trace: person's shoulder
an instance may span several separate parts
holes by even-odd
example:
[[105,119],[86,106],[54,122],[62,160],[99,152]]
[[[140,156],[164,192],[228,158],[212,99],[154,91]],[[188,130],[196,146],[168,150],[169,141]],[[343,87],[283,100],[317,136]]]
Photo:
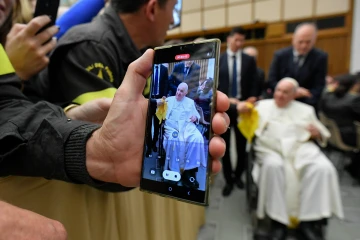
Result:
[[274,99],[264,99],[262,100],[261,100],[257,102],[256,101],[256,106],[258,109],[261,108],[267,108],[271,105],[274,104]]
[[175,98],[175,96],[169,96],[171,97],[167,97],[166,100],[167,101],[173,101]]
[[297,111],[302,112],[313,112],[315,111],[314,107],[305,103],[300,102],[295,100],[293,100],[292,103],[293,107],[297,109]]
[[317,58],[326,59],[328,56],[328,54],[324,51],[318,48],[314,48],[310,51],[312,51],[313,55],[317,57]]
[[246,62],[247,59],[247,61],[254,60],[255,62],[255,58],[243,52],[241,52],[242,60],[243,58]]
[[184,99],[185,103],[194,103],[194,100],[190,98],[185,96]]
[[292,53],[293,52],[293,48],[291,47],[284,47],[286,48],[282,48],[276,51],[275,51],[274,55],[279,57],[284,56],[285,56]]

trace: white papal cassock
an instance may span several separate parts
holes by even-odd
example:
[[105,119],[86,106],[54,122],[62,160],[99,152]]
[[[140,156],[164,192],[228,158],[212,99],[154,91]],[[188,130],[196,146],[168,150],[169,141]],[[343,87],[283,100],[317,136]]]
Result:
[[165,128],[165,136],[163,141],[163,145],[166,152],[167,162],[171,171],[175,171],[180,172],[180,169],[188,170],[199,167],[200,165],[206,167],[206,160],[204,146],[204,138],[196,127],[196,124],[190,121],[191,116],[195,116],[198,122],[200,118],[198,111],[196,110],[195,103],[192,99],[185,97],[180,101],[176,100],[175,96],[167,98],[168,107],[166,115]]
[[310,132],[306,129],[311,123],[320,131],[322,138],[319,144],[326,145],[326,139],[330,137],[330,133],[317,118],[314,110],[311,106],[295,101],[290,102],[286,108],[278,108],[273,99],[260,101],[256,107],[259,113],[259,126],[256,132],[256,141],[254,147],[257,163],[253,171],[253,176],[259,187],[257,215],[261,220],[267,214],[270,218],[286,225],[289,225],[289,217],[296,217],[301,221],[312,221],[330,217],[334,214],[341,219],[344,217],[336,169],[314,142],[310,141]]

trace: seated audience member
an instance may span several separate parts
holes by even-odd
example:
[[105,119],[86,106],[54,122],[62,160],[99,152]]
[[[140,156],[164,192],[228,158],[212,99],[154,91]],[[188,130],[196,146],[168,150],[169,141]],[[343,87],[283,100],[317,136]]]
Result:
[[[355,75],[348,74],[346,75],[337,76],[333,79],[338,82],[338,87],[332,92],[326,92],[320,102],[319,109],[321,111],[329,118],[335,121],[339,129],[343,143],[353,147],[358,146],[356,128],[354,124],[355,121],[360,122],[360,77]],[[354,153],[352,159],[351,164],[346,168],[352,176],[360,182],[360,153]]]
[[[20,82],[11,70],[11,66],[0,45],[0,113],[0,166],[0,176],[12,175],[42,177],[49,179],[56,179],[78,184],[85,184],[109,191],[125,191],[139,185],[140,177],[147,106],[148,102],[142,95],[146,81],[146,77],[150,74],[154,51],[149,50],[141,58],[130,65],[122,86],[118,89],[106,118],[102,126],[70,119],[66,116],[61,108],[43,101],[33,105],[19,90]],[[16,208],[0,201],[2,217],[0,221],[1,237],[8,239],[43,239],[66,240],[66,231],[60,223],[40,216],[34,213]],[[220,112],[213,118],[213,129],[216,134],[221,134],[225,131],[229,121],[225,113],[229,105],[228,100],[224,94],[218,91],[217,108]],[[226,145],[216,136],[211,140],[210,151],[213,157],[218,158],[222,156]],[[215,172],[220,171],[220,163],[217,159],[212,165]],[[85,224],[88,228],[91,223],[88,218]],[[116,188],[108,188],[113,181]],[[141,106],[134,109],[134,105]],[[119,239],[115,237],[110,239]]]
[[[265,74],[264,70],[259,67],[257,67],[258,79],[258,84],[256,84],[257,88],[258,88],[257,91],[256,96],[262,96],[264,90],[266,90]],[[256,61],[258,57],[258,51],[255,47],[249,46],[250,47],[245,47],[243,51],[246,54],[253,57],[255,60]]]
[[189,92],[187,96],[188,97],[194,100],[195,98],[196,93],[199,86],[200,76],[200,66],[193,61],[189,60],[191,61],[186,61],[175,64],[174,68],[172,72],[169,77],[169,85],[170,95],[174,95],[176,94],[178,85],[183,82],[187,84],[188,86]]
[[197,91],[197,95],[195,97],[195,103],[202,109],[204,117],[204,119],[206,122],[210,122],[211,112],[211,108],[210,104],[212,100],[213,92],[212,90],[213,86],[214,83],[212,79],[207,79],[200,85]]
[[319,49],[314,47],[317,36],[317,28],[315,24],[311,23],[302,23],[297,26],[293,35],[292,42],[292,46],[281,49],[275,52],[269,71],[268,78],[268,85],[273,91],[278,81],[279,81],[283,78],[288,77],[294,78],[300,84],[295,96],[296,100],[306,103],[315,107],[317,107],[319,101],[325,85],[325,79],[327,71],[328,54]]
[[299,229],[302,235],[302,240],[315,240],[322,239],[316,230],[322,219],[330,218],[334,214],[340,218],[344,217],[336,169],[314,142],[315,141],[322,145],[330,135],[328,131],[316,117],[313,107],[294,100],[299,86],[296,80],[289,78],[280,80],[275,89],[274,99],[263,100],[259,101],[256,107],[259,114],[259,126],[255,133],[256,137],[254,148],[256,158],[259,164],[255,165],[260,174],[256,179],[259,189],[257,215],[261,220],[267,215],[272,221],[272,239],[286,239],[286,232],[291,214],[288,210],[289,203],[286,199],[290,190],[291,196],[298,196],[298,208],[297,217],[300,221]]
[[[163,143],[167,159],[169,156],[169,170],[180,173],[180,169],[184,169],[182,176],[182,182],[184,186],[196,189],[199,188],[199,184],[196,178],[196,173],[201,165],[205,167],[207,166],[204,144],[204,139],[201,133],[196,127],[196,123],[199,123],[200,115],[196,109],[194,101],[186,96],[188,92],[188,87],[186,83],[180,83],[175,96],[168,97],[166,100],[168,107],[166,114],[165,129],[165,135]],[[191,178],[196,179],[193,182]]]
[[336,89],[338,85],[338,80],[333,77],[329,75],[327,76],[326,77],[326,89],[325,87],[324,92],[332,92]]

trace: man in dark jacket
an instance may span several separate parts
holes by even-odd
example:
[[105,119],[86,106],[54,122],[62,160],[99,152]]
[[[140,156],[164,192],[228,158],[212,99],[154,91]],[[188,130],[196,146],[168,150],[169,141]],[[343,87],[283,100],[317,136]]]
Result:
[[188,86],[188,92],[187,97],[188,97],[194,100],[195,97],[199,86],[200,74],[200,66],[193,61],[185,61],[175,65],[173,70],[169,77],[171,96],[175,96],[177,88],[179,84],[183,82],[187,84]]
[[311,23],[304,23],[297,26],[293,35],[292,46],[277,51],[274,55],[272,63],[270,67],[268,81],[270,87],[273,91],[277,83],[277,82],[286,77],[290,77],[296,79],[300,86],[297,91],[296,95],[296,99],[300,101],[316,107],[325,86],[325,80],[327,73],[327,63],[328,57],[326,53],[314,47],[317,35],[317,29],[315,25]]
[[227,147],[223,160],[224,169],[223,170],[226,181],[226,185],[223,190],[223,195],[228,196],[232,191],[234,183],[241,189],[245,187],[241,179],[241,176],[245,169],[246,153],[246,139],[237,128],[238,118],[238,113],[244,111],[248,111],[245,101],[247,100],[254,101],[257,95],[258,81],[257,69],[255,59],[242,52],[242,47],[245,40],[245,31],[241,28],[234,28],[231,32],[227,39],[228,47],[227,51],[221,55],[219,65],[219,81],[218,90],[221,91],[229,96],[231,105],[228,111],[228,114],[230,118],[231,128],[223,136],[224,139],[228,146],[230,146],[230,133],[231,129],[234,129],[236,138],[237,160],[237,165],[234,172],[232,169],[230,158],[230,151]]

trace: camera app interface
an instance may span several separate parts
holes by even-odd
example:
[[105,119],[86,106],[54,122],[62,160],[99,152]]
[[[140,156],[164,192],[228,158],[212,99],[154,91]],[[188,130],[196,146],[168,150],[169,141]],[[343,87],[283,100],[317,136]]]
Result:
[[176,62],[155,64],[153,72],[149,114],[147,128],[146,145],[143,172],[143,178],[155,181],[167,183],[168,186],[177,186],[192,190],[205,191],[206,187],[209,137],[211,112],[211,105],[213,94],[214,77],[215,71],[215,58],[202,59],[198,60],[190,60],[189,54],[180,54],[175,57]]

